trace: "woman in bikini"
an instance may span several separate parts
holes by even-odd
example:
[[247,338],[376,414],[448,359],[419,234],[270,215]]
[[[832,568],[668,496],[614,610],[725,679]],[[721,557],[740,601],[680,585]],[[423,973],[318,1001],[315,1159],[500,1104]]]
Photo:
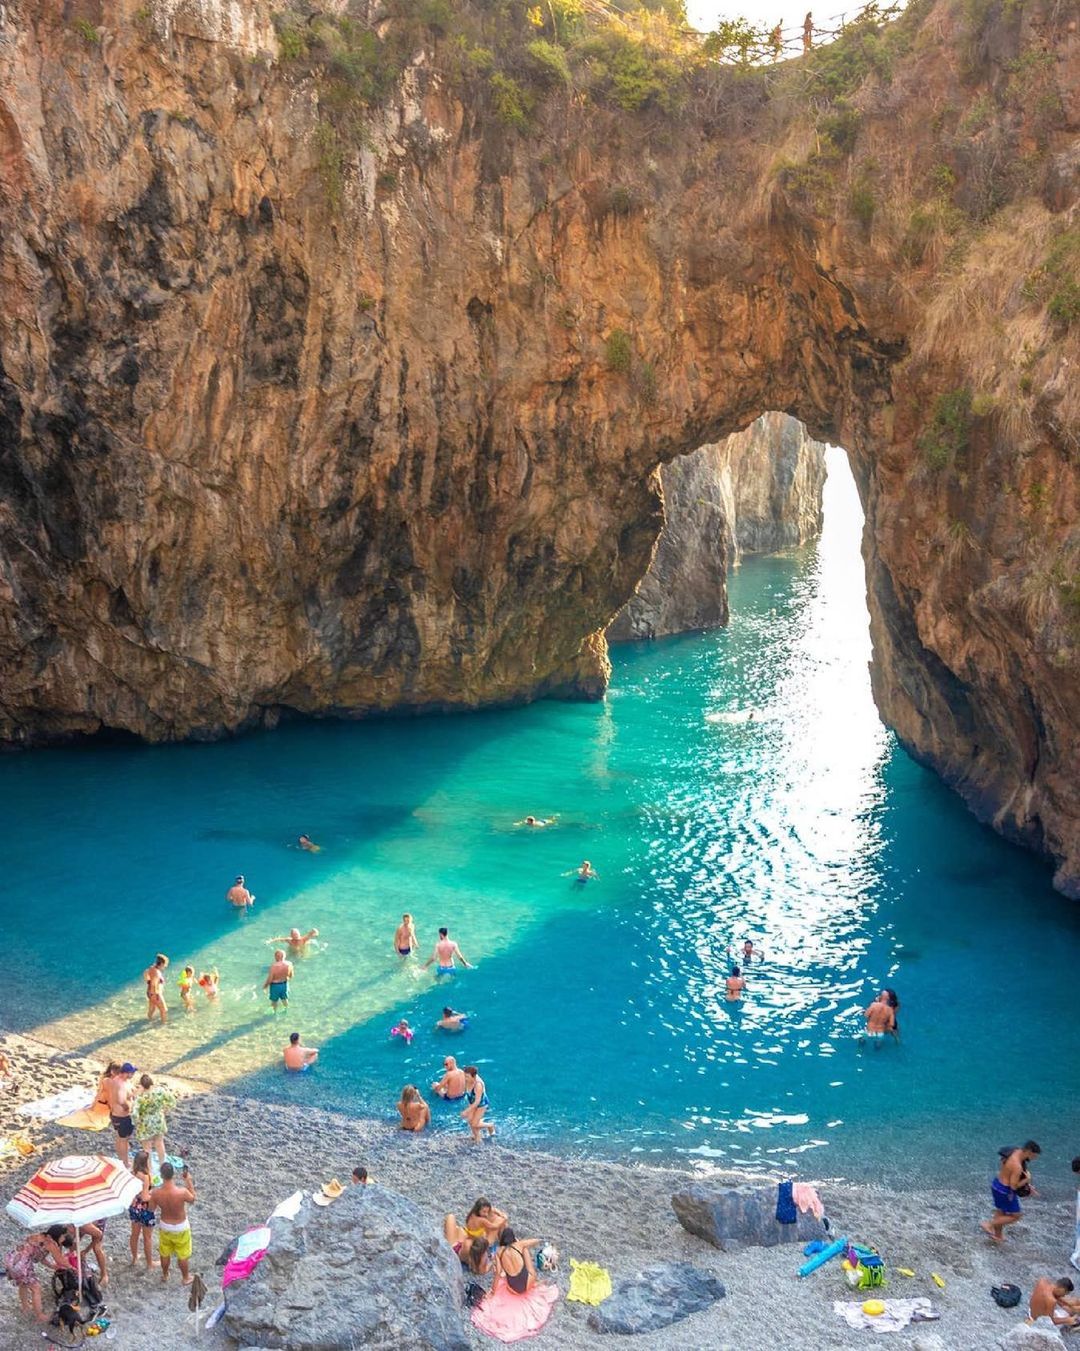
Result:
[[487,1237],[481,1236],[470,1236],[469,1231],[456,1222],[456,1217],[451,1213],[444,1218],[444,1235],[465,1267],[474,1274],[483,1275],[492,1270],[492,1246]]
[[94,1102],[91,1108],[91,1114],[109,1116],[109,1102],[108,1089],[109,1081],[120,1071],[120,1064],[116,1062],[109,1062],[99,1080]]
[[484,1081],[479,1077],[478,1067],[468,1066],[463,1068],[466,1078],[466,1107],[461,1115],[468,1125],[474,1142],[481,1140],[481,1131],[485,1131],[492,1137],[495,1132],[495,1125],[484,1120],[489,1104]]
[[410,1132],[421,1132],[430,1121],[430,1109],[422,1097],[417,1087],[413,1085],[405,1085],[397,1107],[401,1120],[401,1129]]
[[132,1266],[137,1265],[139,1243],[141,1237],[147,1269],[156,1268],[160,1264],[153,1259],[152,1232],[156,1219],[154,1210],[149,1205],[152,1184],[148,1151],[143,1150],[136,1154],[131,1170],[134,1176],[141,1182],[142,1191],[129,1208],[129,1217],[131,1221],[130,1249]]
[[508,1227],[501,1232],[499,1249],[495,1259],[496,1273],[492,1288],[493,1295],[503,1283],[515,1294],[524,1295],[536,1284],[537,1276],[532,1250],[539,1245],[540,1240],[535,1238],[518,1240],[513,1230]]

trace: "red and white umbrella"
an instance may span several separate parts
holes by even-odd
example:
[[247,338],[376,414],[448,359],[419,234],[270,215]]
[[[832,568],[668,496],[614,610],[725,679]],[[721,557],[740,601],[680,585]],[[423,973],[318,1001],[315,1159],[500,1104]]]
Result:
[[99,1155],[95,1156],[65,1156],[44,1165],[21,1187],[6,1207],[6,1212],[25,1227],[43,1229],[53,1224],[66,1224],[75,1226],[78,1276],[81,1286],[82,1270],[78,1243],[80,1226],[124,1213],[141,1192],[141,1182],[117,1160]]

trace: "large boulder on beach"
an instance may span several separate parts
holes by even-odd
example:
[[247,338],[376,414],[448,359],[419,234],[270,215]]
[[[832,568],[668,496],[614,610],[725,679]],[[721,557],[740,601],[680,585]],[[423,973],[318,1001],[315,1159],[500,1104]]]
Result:
[[246,1280],[228,1287],[224,1328],[243,1347],[286,1348],[292,1351],[334,1351],[358,1345],[397,1351],[467,1351],[469,1344],[462,1321],[463,1281],[459,1260],[426,1215],[411,1201],[380,1186],[353,1186],[327,1207],[318,1207],[306,1196],[295,1219],[273,1219],[267,1255]]
[[612,1295],[589,1314],[588,1323],[596,1332],[633,1335],[660,1329],[702,1310],[726,1295],[725,1286],[712,1274],[686,1263],[665,1263],[649,1267],[635,1275],[622,1277],[614,1282]]
[[1038,1318],[1032,1325],[1020,1324],[1013,1327],[1000,1341],[1000,1346],[1008,1351],[1063,1351],[1066,1345],[1065,1340],[1048,1317]]
[[783,1243],[830,1239],[825,1226],[810,1213],[799,1213],[795,1223],[783,1224],[776,1219],[777,1186],[753,1187],[749,1186],[721,1187],[704,1184],[692,1184],[672,1195],[671,1203],[677,1217],[685,1229],[716,1247],[727,1250],[743,1246],[773,1246]]

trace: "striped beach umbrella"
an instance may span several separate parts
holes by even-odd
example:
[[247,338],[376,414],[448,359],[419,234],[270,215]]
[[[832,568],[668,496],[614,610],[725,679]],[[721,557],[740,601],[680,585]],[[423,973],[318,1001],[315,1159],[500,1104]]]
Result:
[[[43,1165],[18,1191],[6,1207],[6,1212],[25,1227],[43,1229],[53,1224],[68,1224],[76,1227],[76,1247],[78,1252],[78,1230],[80,1226],[124,1213],[141,1192],[140,1181],[116,1159],[97,1156],[65,1156]],[[78,1273],[81,1284],[81,1254],[78,1260]]]

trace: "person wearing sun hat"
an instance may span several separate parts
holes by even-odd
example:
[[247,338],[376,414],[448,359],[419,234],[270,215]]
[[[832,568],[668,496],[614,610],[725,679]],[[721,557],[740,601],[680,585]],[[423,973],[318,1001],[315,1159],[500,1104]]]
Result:
[[323,1184],[319,1192],[315,1193],[312,1198],[315,1204],[322,1206],[328,1206],[345,1192],[346,1188],[336,1178]]

